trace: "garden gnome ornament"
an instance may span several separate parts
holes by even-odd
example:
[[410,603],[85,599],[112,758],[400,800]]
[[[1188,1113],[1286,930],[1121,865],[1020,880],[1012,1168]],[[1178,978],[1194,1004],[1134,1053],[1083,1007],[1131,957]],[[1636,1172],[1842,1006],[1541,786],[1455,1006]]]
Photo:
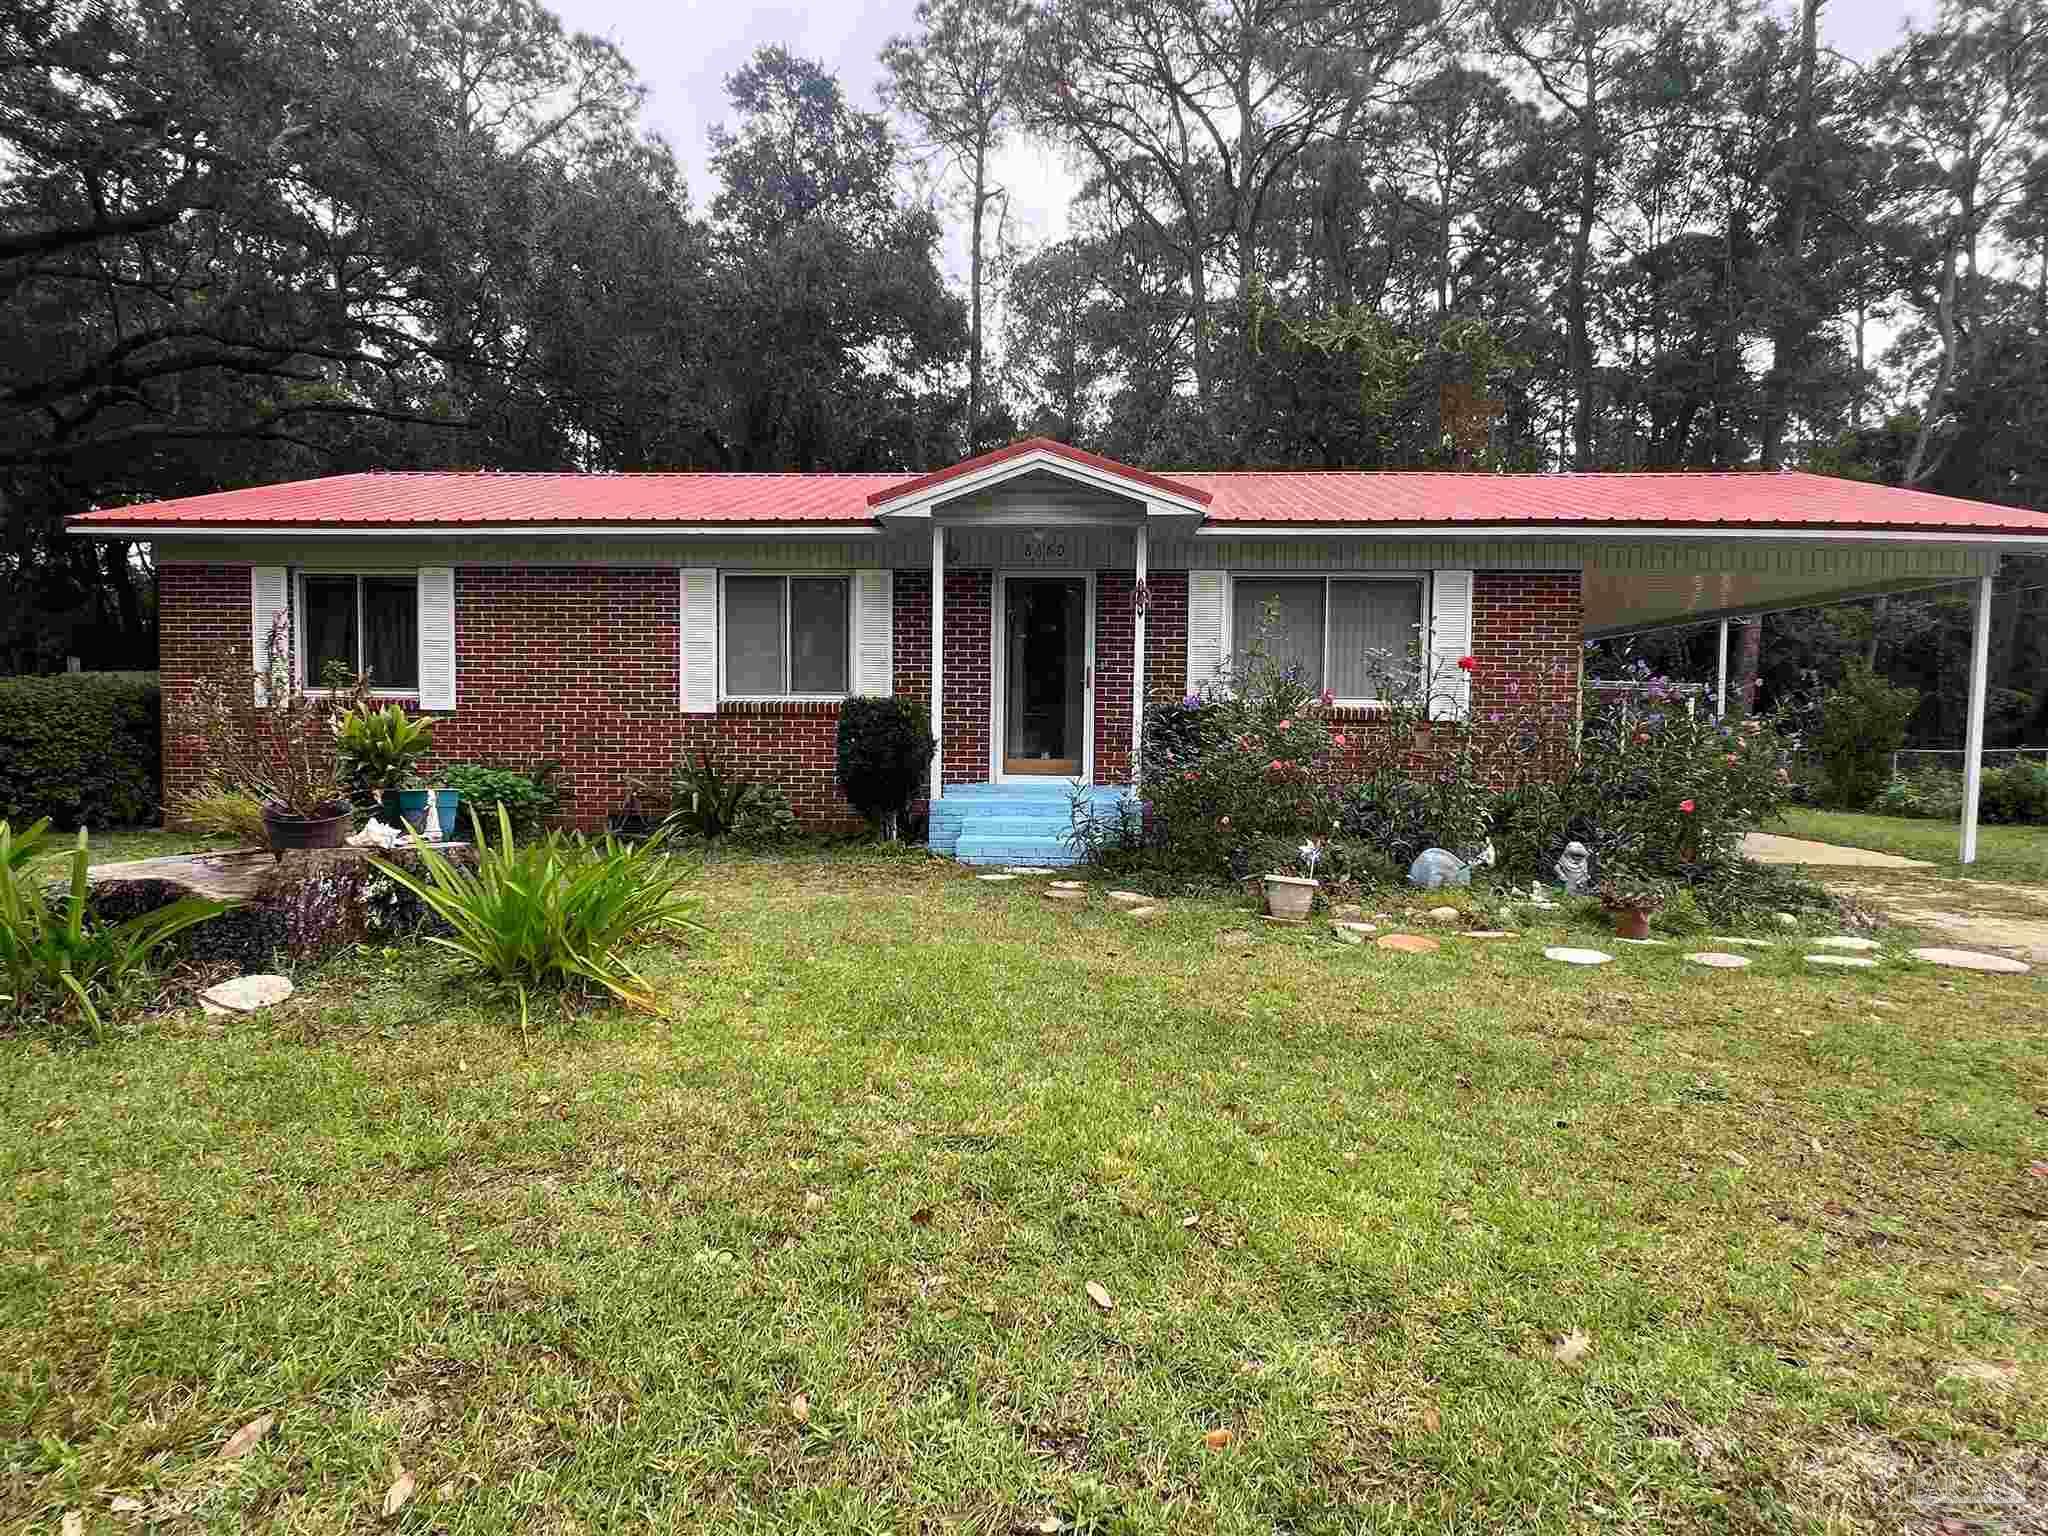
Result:
[[1574,896],[1587,895],[1591,887],[1590,852],[1585,845],[1576,840],[1567,843],[1554,869],[1567,893]]
[[1491,867],[1495,862],[1495,851],[1490,839],[1475,856],[1465,860],[1441,848],[1424,849],[1415,859],[1407,875],[1410,886],[1425,890],[1470,886],[1472,870],[1479,867]]

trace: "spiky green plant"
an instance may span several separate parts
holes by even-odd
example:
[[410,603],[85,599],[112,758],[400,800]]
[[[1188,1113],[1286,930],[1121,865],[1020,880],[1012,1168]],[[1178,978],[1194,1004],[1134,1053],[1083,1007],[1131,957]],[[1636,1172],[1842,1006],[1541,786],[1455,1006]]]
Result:
[[423,866],[418,876],[382,860],[372,860],[381,873],[415,894],[454,931],[428,940],[458,955],[465,967],[519,987],[523,1003],[526,986],[584,984],[601,987],[632,1007],[659,1011],[651,989],[623,956],[632,944],[658,938],[685,939],[705,931],[696,916],[700,899],[683,889],[695,868],[670,856],[663,833],[637,844],[624,844],[608,836],[599,843],[556,831],[522,845],[515,841],[506,809],[498,806],[499,839],[494,845],[471,807],[477,861],[475,870],[460,867],[416,836],[411,839]]
[[191,897],[115,925],[87,921],[89,882],[88,834],[81,828],[69,860],[68,889],[62,901],[53,901],[48,880],[33,866],[47,831],[47,821],[38,821],[17,837],[7,822],[0,820],[0,975],[4,975],[9,1005],[16,1012],[75,1006],[96,1039],[104,1034],[106,1009],[129,995],[135,982],[147,973],[152,952],[175,934],[228,910],[224,903]]

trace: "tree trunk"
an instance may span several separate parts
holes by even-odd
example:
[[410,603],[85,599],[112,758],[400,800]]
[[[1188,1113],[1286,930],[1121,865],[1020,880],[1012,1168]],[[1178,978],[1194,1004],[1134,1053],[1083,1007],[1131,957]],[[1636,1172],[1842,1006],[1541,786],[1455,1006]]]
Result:
[[1755,617],[1738,621],[1734,662],[1731,669],[1731,683],[1729,695],[1729,716],[1740,720],[1754,710],[1760,670],[1762,619]]
[[986,144],[977,144],[975,156],[972,198],[970,269],[970,372],[965,436],[968,454],[972,456],[980,450],[980,425],[983,413],[984,364],[983,343],[983,236],[986,201]]
[[1811,335],[1803,273],[1804,252],[1812,178],[1808,158],[1814,134],[1814,82],[1817,53],[1817,21],[1822,0],[1803,0],[1796,122],[1785,229],[1775,281],[1780,290],[1780,315],[1772,330],[1773,363],[1766,379],[1760,451],[1763,468],[1779,468],[1788,415],[1794,361],[1806,351]]
[[1589,44],[1585,60],[1587,87],[1585,107],[1580,117],[1580,164],[1578,222],[1573,246],[1567,292],[1568,360],[1575,397],[1572,430],[1575,469],[1592,470],[1592,362],[1590,352],[1587,284],[1592,233],[1597,213],[1599,136],[1594,56]]
[[1870,629],[1865,651],[1864,662],[1865,668],[1875,673],[1880,648],[1882,633],[1888,610],[1888,598],[1881,596],[1874,600],[1871,611]]
[[1936,378],[1928,399],[1903,476],[1906,485],[1914,485],[1933,468],[1928,456],[1935,424],[1945,406],[1955,376],[1957,343],[1955,313],[1958,255],[1955,239],[1951,238],[1947,245],[1942,283],[1937,299],[1936,319],[1941,348]]

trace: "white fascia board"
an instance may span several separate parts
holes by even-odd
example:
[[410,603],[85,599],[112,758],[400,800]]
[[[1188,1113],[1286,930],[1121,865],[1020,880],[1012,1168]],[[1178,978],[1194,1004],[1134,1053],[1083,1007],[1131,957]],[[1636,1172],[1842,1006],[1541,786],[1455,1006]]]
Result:
[[1149,515],[1158,509],[1199,519],[1207,515],[1207,508],[1198,501],[1041,449],[944,481],[921,492],[876,506],[875,515],[882,519],[930,519],[936,505],[1042,469],[1086,485],[1143,502]]
[[461,524],[428,526],[365,524],[344,526],[296,524],[235,525],[216,524],[136,525],[73,525],[67,530],[74,535],[156,540],[179,537],[296,538],[433,538],[446,540],[468,538],[540,538],[566,536],[666,537],[670,536],[855,538],[879,536],[884,530],[871,525],[833,525],[730,522],[694,525],[633,524],[617,523],[589,525],[548,524],[532,525]]

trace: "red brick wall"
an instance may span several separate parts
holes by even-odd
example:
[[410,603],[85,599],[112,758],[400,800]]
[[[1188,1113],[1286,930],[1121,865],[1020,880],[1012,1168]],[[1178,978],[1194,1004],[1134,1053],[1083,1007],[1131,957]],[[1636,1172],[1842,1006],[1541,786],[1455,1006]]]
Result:
[[[518,767],[549,758],[560,760],[573,819],[588,827],[622,806],[634,778],[663,786],[679,753],[707,748],[722,768],[773,781],[788,794],[799,816],[816,825],[841,825],[856,819],[836,787],[836,704],[727,704],[714,716],[683,716],[677,696],[679,597],[672,569],[462,568],[457,570],[458,711],[438,728],[436,760],[496,759]],[[1577,572],[1478,572],[1474,581],[1474,712],[1504,707],[1510,686],[1543,692],[1564,716],[1574,707],[1583,628]],[[167,694],[191,683],[225,649],[249,665],[249,567],[166,564],[160,568],[161,668]],[[990,752],[991,572],[948,572],[944,764],[948,784],[986,780]],[[1095,742],[1097,777],[1106,783],[1128,780],[1132,623],[1130,574],[1105,570],[1097,584]],[[1147,684],[1150,697],[1178,698],[1185,685],[1187,573],[1153,573],[1147,627]],[[930,661],[929,572],[909,569],[894,574],[895,692],[928,708]],[[190,788],[200,767],[187,747],[166,739],[166,788]],[[1357,730],[1375,728],[1363,715],[1345,723]]]

